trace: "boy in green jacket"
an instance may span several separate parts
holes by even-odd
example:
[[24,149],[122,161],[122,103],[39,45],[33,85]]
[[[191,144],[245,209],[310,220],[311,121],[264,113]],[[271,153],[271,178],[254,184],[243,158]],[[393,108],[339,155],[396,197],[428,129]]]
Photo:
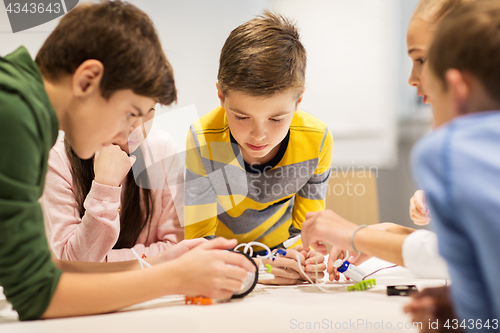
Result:
[[241,255],[219,250],[233,247],[237,242],[220,239],[197,246],[203,241],[188,242],[149,260],[153,267],[140,271],[137,261],[112,264],[78,263],[53,260],[45,237],[42,211],[38,201],[43,191],[49,151],[55,142],[59,129],[64,131],[75,152],[80,158],[89,159],[104,145],[110,144],[120,136],[128,136],[129,130],[139,118],[158,103],[168,105],[177,100],[172,69],[163,52],[153,24],[144,13],[132,5],[115,1],[79,6],[68,13],[42,46],[34,63],[24,46],[0,60],[0,284],[21,320],[80,315],[106,312],[167,294],[229,298],[235,290],[239,290],[249,271],[255,271],[251,263]]

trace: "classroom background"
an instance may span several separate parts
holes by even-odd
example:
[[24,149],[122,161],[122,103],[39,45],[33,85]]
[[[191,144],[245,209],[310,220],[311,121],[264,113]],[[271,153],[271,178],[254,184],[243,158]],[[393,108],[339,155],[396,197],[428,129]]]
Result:
[[[180,1],[130,0],[150,16],[157,28],[167,56],[173,67],[178,91],[178,104],[158,110],[155,127],[170,132],[177,141],[179,149],[183,149],[185,136],[190,122],[219,105],[215,87],[220,49],[231,30],[267,9],[283,14],[297,21],[308,56],[306,91],[301,109],[313,114],[327,123],[334,136],[333,159],[332,164],[338,174],[372,170],[376,178],[380,222],[388,221],[415,228],[408,215],[409,200],[415,190],[409,168],[408,157],[412,146],[416,140],[430,130],[432,121],[430,108],[422,104],[414,89],[407,84],[412,64],[406,53],[406,29],[417,0],[216,0],[186,0]],[[58,19],[13,35],[4,6],[0,6],[0,54],[4,56],[24,44],[34,57],[44,41],[57,24]],[[171,118],[183,112],[191,116],[181,120]]]

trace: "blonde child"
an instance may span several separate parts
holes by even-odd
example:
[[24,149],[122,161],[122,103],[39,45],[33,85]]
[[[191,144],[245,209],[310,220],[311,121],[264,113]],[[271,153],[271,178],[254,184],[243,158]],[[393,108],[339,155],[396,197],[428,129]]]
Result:
[[[367,227],[358,230],[356,225],[342,218],[330,210],[324,212],[308,214],[303,230],[303,240],[318,250],[325,252],[325,247],[319,243],[327,243],[336,245],[330,253],[329,261],[327,265],[331,280],[338,279],[339,275],[333,267],[333,263],[337,257],[343,257],[346,249],[355,255],[347,259],[358,264],[370,257],[375,256],[405,266],[417,276],[428,277],[440,277],[447,278],[448,274],[445,262],[439,254],[436,234],[426,230],[415,230],[390,223],[384,223]],[[432,40],[439,24],[453,9],[466,3],[471,0],[422,0],[418,4],[412,16],[407,33],[407,49],[413,65],[409,80],[409,84],[416,87],[418,96],[422,96],[424,103],[431,103],[423,69]],[[417,191],[411,200],[410,209],[410,215],[416,224],[427,224],[429,220],[429,212],[425,206],[425,197],[423,191]],[[363,254],[358,258],[357,251]],[[355,249],[350,245],[355,244]]]
[[[455,7],[474,0],[421,0],[417,5],[412,16],[408,29],[407,36],[408,54],[412,60],[413,66],[409,80],[409,84],[417,89],[417,95],[422,97],[423,104],[430,104],[427,89],[424,85],[422,78],[422,72],[423,66],[428,58],[427,54],[440,21]],[[410,200],[410,216],[414,223],[421,226],[429,223],[431,219],[431,215],[425,203],[425,192],[418,189]]]
[[405,309],[412,313],[415,320],[440,320],[440,329],[461,329],[472,332],[494,329],[498,330],[500,314],[500,292],[497,286],[499,268],[498,264],[500,228],[498,221],[500,210],[498,191],[500,187],[500,72],[495,55],[500,53],[500,5],[498,1],[478,0],[459,7],[442,21],[429,53],[429,62],[424,68],[429,101],[433,106],[436,130],[419,141],[412,152],[412,168],[417,184],[426,192],[439,240],[439,251],[446,260],[453,283],[450,287],[450,294],[458,318],[443,318],[442,312],[447,312],[448,307],[440,302],[444,295],[427,295],[418,298]]

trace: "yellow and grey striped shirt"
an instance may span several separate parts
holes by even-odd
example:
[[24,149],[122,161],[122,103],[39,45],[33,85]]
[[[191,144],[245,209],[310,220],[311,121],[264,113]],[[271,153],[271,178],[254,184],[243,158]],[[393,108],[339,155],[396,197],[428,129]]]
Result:
[[222,107],[218,107],[191,125],[187,138],[185,198],[185,238],[190,238],[220,236],[237,239],[240,244],[257,240],[272,248],[299,233],[307,212],[325,210],[325,198],[330,172],[333,140],[332,135],[324,123],[306,112],[299,110],[295,112],[288,134],[282,142],[276,156],[266,164],[256,166],[247,164],[241,156],[239,147],[230,132],[225,111]]

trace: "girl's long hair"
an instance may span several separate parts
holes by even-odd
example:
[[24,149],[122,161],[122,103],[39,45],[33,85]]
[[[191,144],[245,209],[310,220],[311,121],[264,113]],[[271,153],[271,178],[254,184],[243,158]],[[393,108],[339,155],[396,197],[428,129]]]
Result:
[[[136,156],[136,161],[133,167],[137,170],[145,170],[134,178],[133,170],[131,169],[126,177],[126,184],[124,198],[121,205],[120,216],[120,232],[119,237],[113,249],[130,248],[136,244],[138,238],[145,227],[148,226],[148,231],[147,238],[149,238],[152,217],[154,210],[154,203],[149,184],[149,180],[141,148],[139,146],[132,154]],[[86,160],[82,160],[76,155],[68,142],[65,138],[64,142],[66,151],[71,167],[73,183],[73,190],[75,194],[80,216],[83,217],[85,213],[84,202],[91,188],[92,182],[94,179],[94,163],[93,158]]]

